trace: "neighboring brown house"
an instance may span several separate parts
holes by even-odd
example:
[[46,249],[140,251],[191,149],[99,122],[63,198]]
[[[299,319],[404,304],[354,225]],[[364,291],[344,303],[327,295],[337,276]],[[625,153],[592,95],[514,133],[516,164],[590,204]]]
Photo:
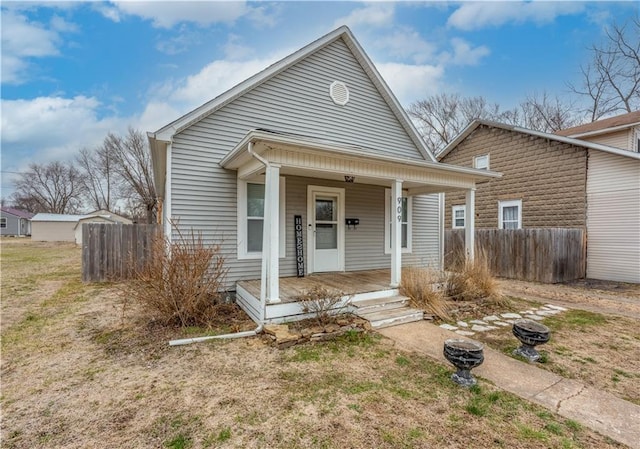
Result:
[[601,144],[636,152],[640,152],[640,111],[628,113],[582,125],[562,130],[556,132],[557,135],[575,138]]
[[[477,188],[475,199],[475,224],[478,229],[487,228],[511,229],[549,227],[582,228],[587,230],[587,277],[628,282],[640,282],[640,154],[630,151],[572,138],[529,130],[499,123],[478,120],[470,124],[438,157],[441,162],[475,168],[486,168],[504,175]],[[466,211],[464,194],[447,193],[445,203],[445,229],[464,228]]]

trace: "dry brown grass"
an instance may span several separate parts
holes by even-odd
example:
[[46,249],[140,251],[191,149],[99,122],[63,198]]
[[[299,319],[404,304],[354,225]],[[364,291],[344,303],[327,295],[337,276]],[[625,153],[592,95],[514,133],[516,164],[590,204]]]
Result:
[[474,301],[482,299],[500,303],[503,299],[497,281],[493,276],[490,270],[487,261],[486,255],[479,253],[472,261],[460,256],[446,277],[445,284],[445,291],[447,296],[456,301]]
[[153,256],[143,266],[134,268],[134,279],[123,285],[123,296],[126,308],[129,300],[142,304],[151,317],[169,324],[178,324],[182,326],[208,326],[218,312],[216,305],[220,303],[222,282],[226,273],[224,266],[224,258],[220,253],[220,246],[206,244],[201,235],[192,231],[185,235],[177,228],[178,239],[170,244],[170,251],[166,251],[168,244],[163,236],[158,236],[153,241]]
[[442,275],[432,269],[413,267],[403,269],[402,280],[400,287],[400,294],[408,297],[412,307],[420,309],[443,320],[449,319],[448,309],[448,305],[440,286],[442,282]]

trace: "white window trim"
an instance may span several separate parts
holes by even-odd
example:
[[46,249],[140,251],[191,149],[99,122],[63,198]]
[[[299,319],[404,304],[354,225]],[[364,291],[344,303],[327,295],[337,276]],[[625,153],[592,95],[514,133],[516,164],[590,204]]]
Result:
[[498,223],[498,228],[503,230],[503,208],[508,207],[518,206],[518,225],[517,229],[522,229],[522,200],[510,200],[506,201],[499,201],[498,208],[499,212]]
[[[258,259],[262,258],[262,251],[258,252],[251,252],[247,251],[247,183],[264,184],[264,175],[248,180],[237,179],[237,257],[239,260],[254,259]],[[280,224],[279,247],[279,258],[286,258],[286,199],[285,188],[286,186],[284,177],[280,177],[279,196],[279,218]]]
[[[452,206],[452,229],[464,229],[466,226],[466,206],[464,205],[454,205],[456,206]],[[460,209],[463,213],[464,226],[456,226],[456,217],[455,213]]]
[[[485,154],[483,155],[475,156],[474,159],[473,164],[474,168],[479,169],[484,169],[489,170],[490,164],[490,159],[489,154]],[[477,162],[479,158],[484,158],[482,157],[486,157],[486,162],[487,160],[486,167],[483,167],[479,168]]]
[[[384,243],[384,254],[391,254],[390,229],[390,210],[389,210],[391,195],[391,189],[385,189],[385,212]],[[407,209],[408,207],[407,216],[407,247],[402,249],[402,253],[412,253],[412,229],[413,225],[412,216],[412,197],[407,195],[406,191],[402,191],[403,198],[407,198]]]
[[631,147],[635,149],[635,151],[640,153],[640,128],[636,128],[634,135],[635,139],[634,140],[634,146]]

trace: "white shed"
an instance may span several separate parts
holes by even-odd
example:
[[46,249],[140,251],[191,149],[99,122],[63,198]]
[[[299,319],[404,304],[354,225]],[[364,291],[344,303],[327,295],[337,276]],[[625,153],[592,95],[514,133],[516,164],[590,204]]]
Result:
[[58,214],[44,213],[38,213],[32,219],[32,240],[37,241],[62,241],[75,242],[75,228],[77,221],[85,215]]
[[86,216],[84,216],[78,220],[75,226],[75,241],[77,245],[81,245],[83,236],[82,232],[83,224],[90,223],[132,224],[131,220],[116,214],[101,210]]

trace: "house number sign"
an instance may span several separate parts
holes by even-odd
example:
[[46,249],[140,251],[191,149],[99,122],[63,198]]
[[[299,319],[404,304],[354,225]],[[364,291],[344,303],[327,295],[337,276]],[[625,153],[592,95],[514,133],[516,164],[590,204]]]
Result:
[[303,244],[303,236],[302,215],[295,215],[294,218],[295,245],[296,251],[296,259],[297,277],[304,277],[304,267]]

